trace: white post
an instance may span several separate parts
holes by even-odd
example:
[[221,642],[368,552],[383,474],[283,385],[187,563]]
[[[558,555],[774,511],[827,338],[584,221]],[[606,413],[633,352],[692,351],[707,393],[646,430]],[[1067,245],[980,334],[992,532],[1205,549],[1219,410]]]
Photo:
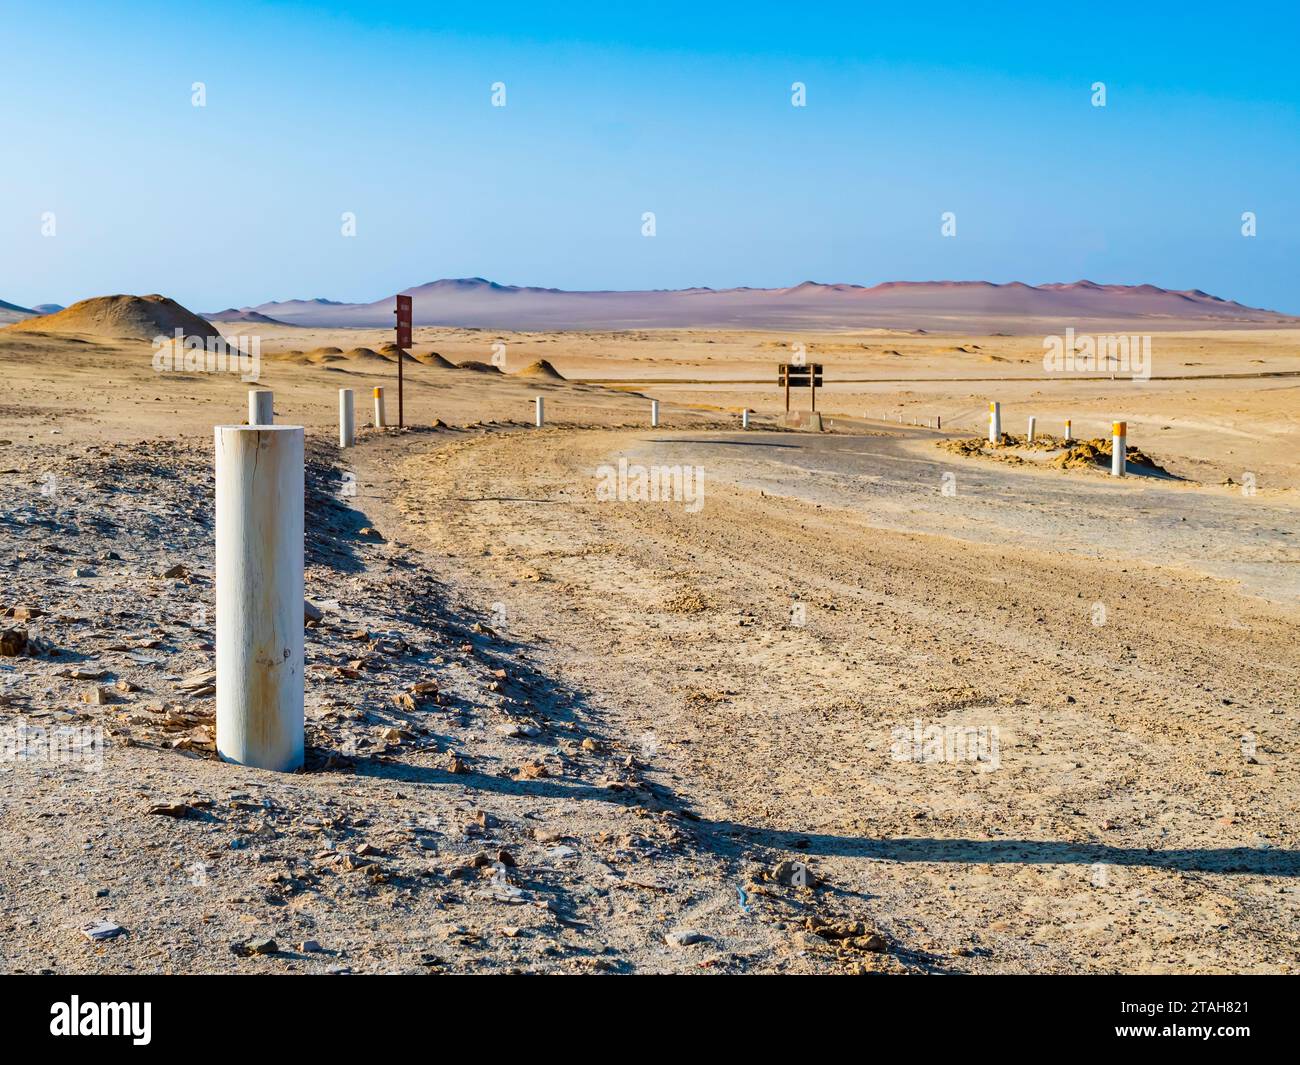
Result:
[[304,429],[290,426],[216,426],[215,430],[216,746],[223,761],[286,772],[302,767],[304,746]]
[[651,427],[656,429],[659,425],[659,400],[651,399]]
[[250,390],[248,394],[248,425],[253,426],[269,426],[273,424],[273,392],[268,390]]
[[374,426],[381,429],[386,427],[384,389],[382,386],[374,386],[373,391],[374,415]]
[[748,430],[750,426],[750,412],[747,408],[742,410],[742,429]]
[[539,428],[544,426],[544,397],[539,396],[535,398],[535,425]]
[[998,443],[1001,434],[1000,411],[1000,403],[996,402],[990,402],[989,407],[989,416],[988,439],[989,443]]
[[352,389],[339,389],[339,445],[341,449],[355,445],[355,437],[354,393]]
[[1031,444],[1034,442],[1035,436],[1036,417],[1030,416],[1028,419],[1027,442]]
[[1126,422],[1117,421],[1112,424],[1112,461],[1111,476],[1120,477],[1126,476]]
[[1072,441],[1071,420],[1066,418],[1064,425],[1064,440],[1068,442]]

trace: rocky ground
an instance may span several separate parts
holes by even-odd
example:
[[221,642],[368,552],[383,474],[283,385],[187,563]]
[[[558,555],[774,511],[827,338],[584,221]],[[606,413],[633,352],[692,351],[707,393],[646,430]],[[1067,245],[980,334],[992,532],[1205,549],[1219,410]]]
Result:
[[[287,777],[222,764],[213,751],[211,454],[202,443],[154,440],[129,445],[44,447],[36,464],[5,452],[0,542],[6,657],[0,659],[0,720],[7,755],[0,765],[0,967],[9,972],[314,972],[926,968],[942,963],[887,944],[851,897],[829,896],[802,864],[699,837],[698,814],[642,772],[654,748],[608,727],[604,707],[535,664],[542,636],[495,630],[493,604],[460,600],[430,563],[372,517],[373,492],[326,447],[312,447],[308,471],[307,592],[320,617],[307,620],[307,769]],[[731,928],[726,950],[715,949],[721,928]]]

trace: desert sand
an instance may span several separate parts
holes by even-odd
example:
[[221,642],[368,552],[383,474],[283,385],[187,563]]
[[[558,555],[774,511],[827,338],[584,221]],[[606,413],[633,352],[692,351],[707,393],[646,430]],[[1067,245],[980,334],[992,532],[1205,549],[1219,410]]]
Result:
[[[406,367],[406,432],[363,428],[356,449],[337,449],[337,388],[355,387],[363,427],[373,384],[397,401],[391,328],[290,327],[249,318],[217,324],[228,336],[257,332],[278,422],[308,427],[308,596],[322,611],[307,627],[308,769],[287,776],[224,765],[212,753],[212,425],[243,421],[248,384],[234,374],[155,372],[147,340],[0,328],[0,624],[27,645],[0,661],[0,724],[103,729],[102,763],[3,766],[1,967],[6,971],[1295,972],[1300,944],[1297,744],[1300,329],[1169,329],[1153,337],[1151,380],[1045,373],[1041,331],[1004,335],[877,328],[800,333],[713,328],[543,332],[420,326]],[[1103,439],[1114,419],[1165,472],[1113,480],[1099,467],[1058,468],[1055,448],[943,446],[981,436],[990,399],[1016,437],[1033,414],[1039,433]],[[702,506],[597,501],[600,470],[620,462],[703,469]],[[826,368],[821,435],[781,429],[776,368],[799,345]],[[934,729],[997,737],[974,757],[920,758],[910,738]],[[91,920],[114,921],[125,933],[92,945],[77,930]],[[548,427],[531,428],[533,396],[546,396]],[[661,427],[649,429],[649,397],[661,400]]]

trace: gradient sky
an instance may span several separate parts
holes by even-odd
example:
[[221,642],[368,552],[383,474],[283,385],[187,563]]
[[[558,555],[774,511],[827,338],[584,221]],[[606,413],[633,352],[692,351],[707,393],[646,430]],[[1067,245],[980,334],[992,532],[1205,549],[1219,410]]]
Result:
[[[1300,314],[1300,15],[1296,5],[984,4],[570,4],[559,14],[540,4],[131,4],[127,13],[92,3],[1,1],[6,37],[0,84],[6,104],[0,156],[0,299],[28,306],[116,292],[162,292],[199,311],[314,295],[365,302],[438,277],[479,275],[506,283],[616,289],[944,279],[1122,282],[1201,289],[1246,303]],[[957,213],[957,238],[940,237],[941,212]],[[1242,211],[1257,213],[1258,237],[1240,236]],[[790,106],[790,84],[807,83],[807,108]],[[356,212],[358,236],[340,236],[341,212]],[[207,83],[207,107],[191,107],[191,82]],[[1107,83],[1107,107],[1090,106],[1092,82]],[[492,82],[507,83],[507,107],[491,107]],[[657,237],[641,237],[642,212],[657,213]],[[41,236],[41,215],[55,212],[57,236]]]

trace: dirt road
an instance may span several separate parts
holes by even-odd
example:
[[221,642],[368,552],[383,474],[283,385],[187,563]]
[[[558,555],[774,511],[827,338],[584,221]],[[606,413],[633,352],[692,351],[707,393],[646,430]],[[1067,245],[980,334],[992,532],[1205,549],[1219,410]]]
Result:
[[[806,862],[828,891],[858,900],[896,943],[982,971],[1294,970],[1300,929],[1297,907],[1296,639],[1294,509],[1283,499],[1247,499],[1226,490],[1076,476],[953,458],[922,438],[549,430],[479,437],[404,458],[380,449],[368,457],[375,477],[391,463],[400,509],[456,586],[496,612],[504,628],[539,634],[546,668],[587,693],[614,734],[639,744],[650,777],[695,810],[719,851]],[[703,465],[707,495],[700,510],[678,503],[596,502],[601,470],[623,459],[634,465]],[[955,472],[956,496],[942,495],[943,473]]]

